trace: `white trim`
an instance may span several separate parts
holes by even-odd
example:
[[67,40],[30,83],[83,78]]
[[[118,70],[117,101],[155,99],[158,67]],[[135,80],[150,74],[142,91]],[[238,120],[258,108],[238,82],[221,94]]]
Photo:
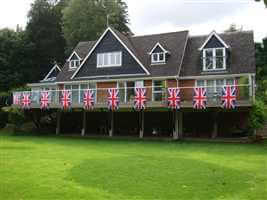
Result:
[[56,64],[54,66],[48,73],[43,80],[44,81],[48,80],[48,78],[56,68],[61,72],[61,71],[60,67]]
[[81,62],[82,58],[80,58],[80,57],[74,50],[73,52],[69,58],[67,60],[68,62],[72,60],[70,59],[74,56],[72,55],[76,55]]
[[98,45],[102,40],[109,30],[112,33],[116,38],[133,57],[137,62],[143,69],[146,73],[147,75],[151,75],[150,74],[148,71],[140,61],[130,50],[120,39],[114,32],[110,27],[108,27],[96,43],[85,58],[78,69],[77,70],[72,76],[71,79],[73,79],[76,75],[87,60],[93,52]]
[[[204,72],[213,71],[217,71],[226,70],[226,48],[221,47],[219,48],[207,48],[203,50],[203,68],[202,68]],[[223,61],[223,68],[216,68],[217,66],[217,60],[216,60],[218,56],[216,54],[216,50],[223,50],[223,57],[222,55]],[[212,53],[212,69],[207,69],[206,62],[206,51],[210,51],[211,49]]]
[[102,78],[117,77],[121,77],[136,76],[143,76],[147,74],[121,74],[119,75],[109,75],[95,76],[80,77],[79,77],[75,79],[80,79],[95,78]]
[[[178,77],[176,76],[167,76],[163,77],[143,77],[137,78],[139,77],[131,78],[115,79],[102,79],[88,80],[72,81],[60,82],[56,82],[56,84],[66,84],[79,83],[96,82],[111,82],[124,81],[128,81],[145,80],[158,80],[173,79],[177,80]],[[111,76],[106,76],[109,77]],[[85,76],[84,78],[86,78]]]
[[179,80],[185,80],[200,79],[212,79],[210,78],[217,79],[222,78],[226,77],[225,78],[229,77],[230,78],[235,77],[239,77],[251,75],[256,75],[253,73],[244,73],[242,74],[230,74],[216,75],[212,75],[196,76],[189,76],[179,77]]
[[164,53],[171,53],[168,51],[158,42],[148,54],[151,55],[152,55],[152,54],[154,51],[158,46],[162,49]]
[[[69,63],[69,71],[71,71],[77,69],[77,67],[81,66],[80,65],[80,60],[70,60]],[[73,64],[71,63],[74,63],[74,67],[70,66]],[[78,61],[78,65],[77,64]]]
[[[164,52],[161,52],[157,53],[152,53],[151,56],[151,65],[156,64],[166,64],[166,53]],[[160,60],[160,56],[162,53],[163,57],[163,60]],[[159,60],[154,60],[154,55],[157,55],[157,59]]]
[[45,82],[47,83],[28,83],[27,86],[30,87],[35,87],[48,86],[54,85],[58,84],[54,82],[55,83],[49,83]]
[[211,38],[214,36],[224,45],[224,47],[228,49],[229,47],[230,49],[230,46],[226,44],[220,36],[214,31],[213,30],[205,41],[203,45],[198,49],[201,51],[202,51]]

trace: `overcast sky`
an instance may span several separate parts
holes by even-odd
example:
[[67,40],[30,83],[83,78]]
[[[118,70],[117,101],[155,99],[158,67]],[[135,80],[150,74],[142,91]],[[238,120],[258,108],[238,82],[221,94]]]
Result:
[[[262,3],[256,3],[252,0],[124,0],[128,3],[131,23],[130,27],[135,34],[140,35],[185,30],[190,30],[190,35],[204,34],[208,34],[213,30],[220,32],[228,28],[233,22],[245,30],[254,30],[256,41],[261,41],[263,37],[267,37],[267,28],[266,24],[267,16],[267,10]],[[15,28],[17,24],[25,26],[27,22],[27,13],[30,8],[30,4],[35,0],[1,0],[0,15],[0,28],[6,27]]]

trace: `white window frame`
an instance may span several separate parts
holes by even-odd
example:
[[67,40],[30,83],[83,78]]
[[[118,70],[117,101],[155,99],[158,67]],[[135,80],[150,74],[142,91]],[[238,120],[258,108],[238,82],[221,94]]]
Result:
[[[151,63],[154,64],[162,63],[166,63],[166,53],[164,52],[160,52],[158,53],[152,53],[151,56]],[[161,53],[163,55],[163,59],[161,61],[160,58]],[[154,55],[157,55],[157,60],[154,59]]]
[[[164,87],[161,88],[161,91],[157,91],[153,90],[155,89],[155,81],[159,81],[164,82],[164,80],[153,80],[152,83],[152,101],[155,101],[155,94],[163,94],[163,89]],[[163,84],[166,84],[166,80],[165,83]]]
[[[226,70],[226,48],[206,48],[208,49],[203,49],[203,71],[215,71]],[[216,58],[217,58],[216,54],[216,50],[223,50],[223,68],[216,68]],[[212,69],[207,69],[206,62],[206,51],[209,51],[212,50]]]
[[[116,51],[114,52],[102,53],[98,53],[97,56],[97,68],[113,67],[121,67],[122,65],[122,52],[120,51]],[[116,55],[115,57],[115,61],[116,64],[111,64],[111,56],[115,55],[116,54],[117,55],[118,53],[120,57],[119,62],[119,63],[116,63],[117,61],[116,59]],[[108,64],[105,65],[104,62],[104,55],[107,55],[108,57]],[[102,64],[100,64],[100,59],[102,59]]]
[[73,60],[70,60],[69,63],[69,68],[71,69],[75,69],[80,66],[80,60],[75,60],[77,59]]
[[220,79],[204,79],[206,80],[200,79],[195,81],[195,87],[199,87],[197,81],[204,81],[204,86],[202,87],[207,88],[208,86],[207,82],[209,81],[213,81],[213,85],[214,91],[212,92],[216,93],[218,92],[217,89],[217,85],[216,81],[219,80],[223,80],[224,84],[221,86],[226,86],[227,84],[227,80],[233,80],[234,83],[235,79],[236,78],[224,78]]

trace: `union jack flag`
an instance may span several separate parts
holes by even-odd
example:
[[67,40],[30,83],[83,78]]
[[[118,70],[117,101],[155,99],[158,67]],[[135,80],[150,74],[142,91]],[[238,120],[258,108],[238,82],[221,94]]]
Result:
[[207,99],[206,93],[206,89],[204,88],[194,88],[193,104],[194,109],[206,109]]
[[169,108],[174,109],[180,109],[180,89],[178,88],[168,88],[168,104]]
[[20,96],[22,95],[18,94],[14,94],[13,99],[13,104],[16,105],[20,105]]
[[134,105],[135,109],[140,110],[145,109],[145,105],[147,100],[146,95],[146,89],[144,88],[135,88],[135,94]]
[[71,92],[66,90],[63,90],[62,93],[62,100],[61,98],[62,102],[63,109],[67,109],[70,108],[71,104]]
[[41,101],[40,99],[41,106],[40,104],[41,109],[48,109],[50,101],[49,94],[49,92],[42,92],[41,95]]
[[108,106],[110,110],[117,110],[119,107],[119,100],[118,93],[119,95],[119,90],[114,88],[110,88],[112,89],[108,89]]
[[23,94],[23,96],[21,104],[24,109],[30,109],[31,100],[30,99],[30,94]]
[[88,110],[93,109],[94,103],[94,92],[92,90],[88,90],[84,92],[84,108]]
[[221,101],[222,99],[222,107],[228,109],[234,109],[236,106],[236,86],[225,86],[224,88],[223,86]]

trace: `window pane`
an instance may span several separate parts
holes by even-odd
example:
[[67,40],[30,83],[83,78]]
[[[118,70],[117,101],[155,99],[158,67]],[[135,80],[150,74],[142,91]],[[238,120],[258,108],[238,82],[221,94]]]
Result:
[[121,53],[119,52],[115,54],[115,60],[116,58],[115,64],[117,65],[121,65]]
[[227,85],[234,85],[234,79],[227,79],[226,82]]
[[200,87],[204,87],[205,85],[204,84],[204,80],[197,80],[197,86]]
[[96,83],[89,83],[89,89],[96,89]]
[[135,83],[135,87],[139,88],[144,87],[144,81],[136,81]]
[[206,62],[206,67],[205,65],[206,69],[211,70],[209,69],[213,69],[213,57],[207,57],[205,58]]
[[212,97],[214,93],[215,90],[214,85],[214,80],[208,80],[207,83],[207,95],[210,97]]
[[77,85],[72,85],[72,99],[73,103],[78,103],[79,97],[79,90],[78,92],[79,86]]
[[219,79],[217,80],[216,81],[216,89],[218,94],[221,94],[223,85],[224,85],[224,80],[223,79]]
[[156,53],[152,54],[152,55],[154,63],[155,62],[159,61],[158,60],[158,55],[159,54]]
[[103,54],[104,58],[104,65],[109,65],[108,58],[109,60],[108,55],[109,54]]
[[111,53],[110,56],[110,65],[115,65],[116,63],[116,59],[115,61],[116,58],[114,53]]
[[164,82],[162,81],[154,81],[154,85],[153,89],[155,92],[158,91],[162,91],[164,84]]
[[71,90],[71,85],[65,85],[65,89],[67,90]]
[[135,91],[134,87],[135,89],[135,82],[127,82],[127,100],[128,102],[133,101],[134,101]]
[[205,52],[205,57],[213,57],[213,49],[206,49]]
[[159,56],[159,61],[164,61],[164,53],[160,53]]
[[216,57],[223,57],[223,49],[216,49]]
[[224,67],[224,57],[216,57],[216,69],[223,69]]

